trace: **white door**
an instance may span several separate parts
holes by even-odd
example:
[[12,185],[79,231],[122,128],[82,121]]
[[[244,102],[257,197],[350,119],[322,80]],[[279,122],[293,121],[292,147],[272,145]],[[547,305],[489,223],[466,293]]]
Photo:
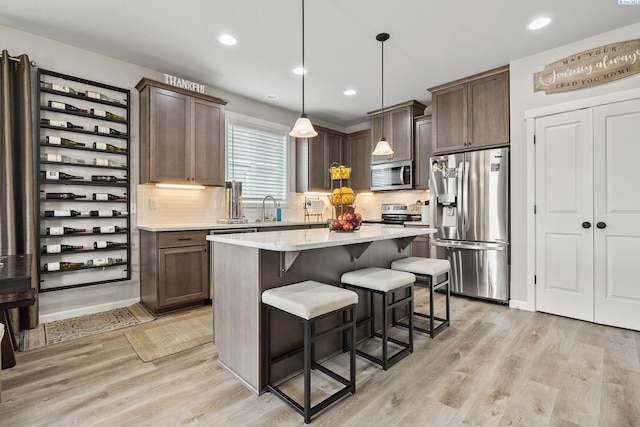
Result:
[[631,329],[640,330],[640,100],[632,100],[594,108],[594,226],[594,248],[595,322]]
[[584,320],[593,321],[593,235],[594,231],[593,216],[593,163],[592,110],[587,109],[562,113],[537,119],[535,127],[536,146],[536,310]]

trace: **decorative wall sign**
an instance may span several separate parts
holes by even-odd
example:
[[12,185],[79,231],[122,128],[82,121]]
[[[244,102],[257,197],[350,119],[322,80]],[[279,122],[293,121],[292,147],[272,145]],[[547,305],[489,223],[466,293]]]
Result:
[[181,78],[166,74],[164,74],[165,79],[165,83],[169,84],[169,85],[185,89],[204,94],[206,93],[205,91],[206,87],[205,85],[192,82]]
[[640,72],[640,38],[606,45],[572,55],[551,64],[546,65],[543,71],[534,74],[534,91],[543,90],[547,93],[561,92],[589,87],[624,78]]

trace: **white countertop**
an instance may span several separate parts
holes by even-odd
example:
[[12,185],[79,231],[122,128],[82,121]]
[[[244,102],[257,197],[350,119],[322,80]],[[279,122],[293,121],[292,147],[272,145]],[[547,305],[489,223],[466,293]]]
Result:
[[205,224],[194,224],[190,225],[178,224],[148,225],[138,225],[137,228],[141,230],[153,232],[174,231],[202,230],[239,229],[261,227],[259,228],[293,226],[308,225],[326,224],[326,221],[283,221],[279,222],[273,221],[268,222],[250,222],[243,224],[225,224],[221,223]]
[[352,232],[341,232],[331,231],[327,228],[320,228],[300,230],[274,231],[255,233],[209,235],[205,238],[210,241],[267,250],[284,252],[305,250],[370,242],[402,238],[435,233],[437,229],[416,227],[399,228],[384,227],[373,225],[362,225],[359,230]]

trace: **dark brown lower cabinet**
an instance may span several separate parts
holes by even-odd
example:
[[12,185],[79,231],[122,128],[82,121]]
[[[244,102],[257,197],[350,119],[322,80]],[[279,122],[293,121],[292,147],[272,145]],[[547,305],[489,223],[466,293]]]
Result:
[[198,230],[196,231],[181,231],[155,232],[141,231],[141,299],[144,304],[155,313],[160,313],[190,306],[203,304],[209,297],[209,278],[210,272],[208,250],[209,245],[206,239],[207,231]]

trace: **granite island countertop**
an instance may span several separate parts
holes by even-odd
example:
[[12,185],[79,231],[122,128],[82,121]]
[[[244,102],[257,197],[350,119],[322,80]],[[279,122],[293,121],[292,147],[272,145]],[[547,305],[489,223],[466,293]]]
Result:
[[360,229],[353,232],[343,232],[331,231],[327,228],[320,228],[300,230],[274,231],[255,233],[209,235],[205,238],[209,241],[266,250],[284,252],[306,250],[363,243],[412,237],[435,233],[437,229],[422,227],[412,227],[404,228],[382,227],[374,225],[362,225]]

